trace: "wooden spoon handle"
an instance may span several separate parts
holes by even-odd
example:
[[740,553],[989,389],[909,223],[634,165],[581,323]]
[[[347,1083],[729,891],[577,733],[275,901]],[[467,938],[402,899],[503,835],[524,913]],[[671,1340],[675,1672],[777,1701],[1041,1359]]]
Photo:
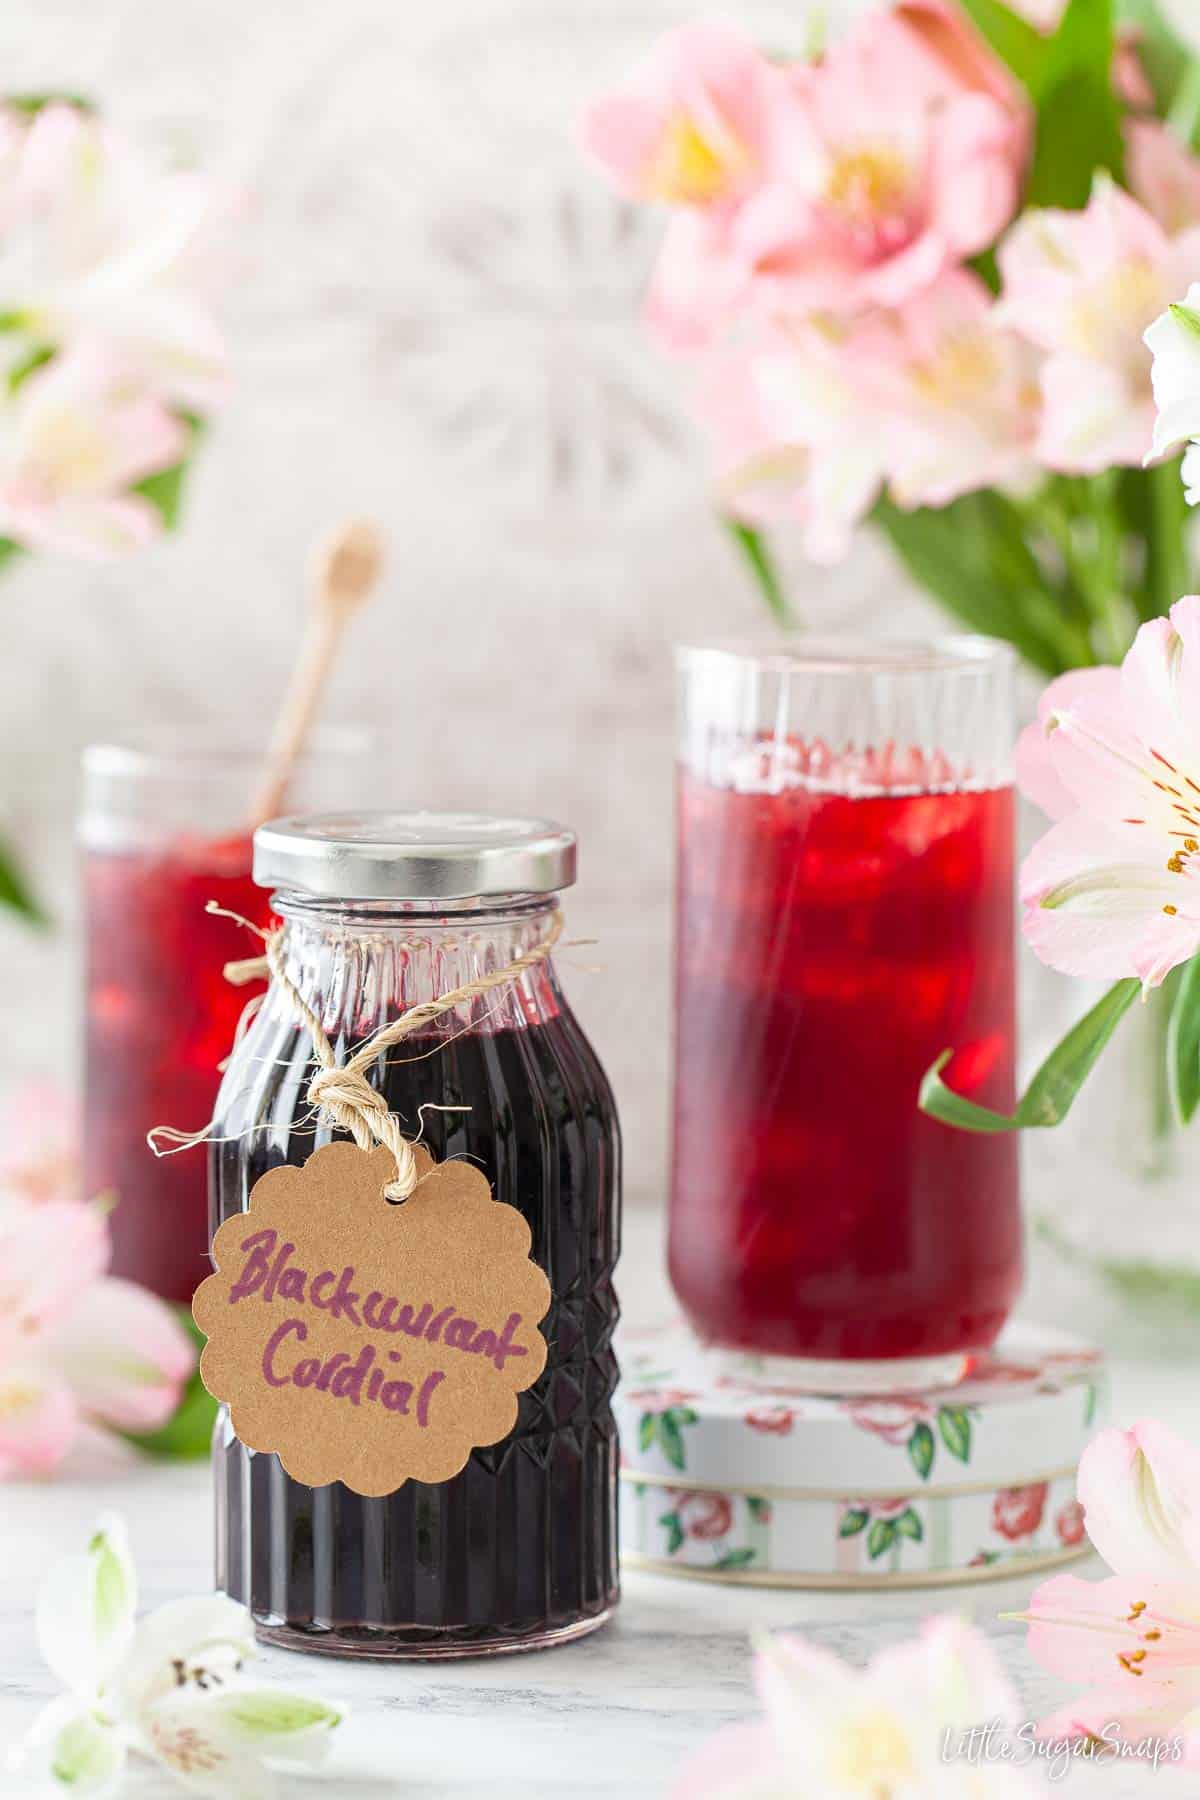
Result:
[[271,739],[261,781],[253,797],[249,815],[251,829],[281,813],[347,623],[373,590],[382,565],[382,541],[376,527],[367,520],[347,523],[321,547],[315,560],[311,602],[298,654]]

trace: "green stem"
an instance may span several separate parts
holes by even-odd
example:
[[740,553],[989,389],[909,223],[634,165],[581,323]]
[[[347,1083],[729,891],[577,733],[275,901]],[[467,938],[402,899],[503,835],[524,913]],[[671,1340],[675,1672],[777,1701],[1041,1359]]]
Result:
[[[1131,632],[1120,590],[1120,527],[1114,508],[1114,494],[1099,478],[1089,489],[1078,508],[1068,502],[1063,493],[1048,488],[1027,503],[1030,516],[1057,548],[1072,584],[1092,620],[1096,635],[1096,646],[1102,660],[1120,662],[1128,649]],[[1079,517],[1095,535],[1095,548],[1090,551],[1081,546],[1075,524]]]
[[1178,459],[1149,468],[1147,475],[1150,497],[1148,576],[1149,598],[1153,608],[1152,616],[1163,615],[1190,590],[1190,561],[1187,542],[1188,510]]
[[1180,81],[1170,108],[1167,123],[1170,131],[1185,144],[1193,146],[1200,128],[1200,60],[1192,58],[1189,63]]
[[799,622],[792,610],[780,579],[763,533],[735,518],[726,517],[725,525],[744,556],[777,623],[787,632],[798,628]]

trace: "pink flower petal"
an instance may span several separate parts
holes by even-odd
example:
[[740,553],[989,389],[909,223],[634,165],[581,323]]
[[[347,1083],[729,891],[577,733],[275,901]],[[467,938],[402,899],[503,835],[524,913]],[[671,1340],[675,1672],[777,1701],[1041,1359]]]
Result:
[[1147,985],[1156,985],[1171,968],[1188,959],[1200,946],[1200,881],[1170,874],[1161,861],[1159,839],[1148,830],[1140,838],[1133,827],[1110,829],[1078,812],[1054,826],[1028,856],[1021,870],[1022,927],[1026,940],[1041,960],[1064,973],[1082,977],[1112,980],[1139,975]]
[[1102,716],[1116,712],[1120,708],[1121,676],[1116,668],[1105,667],[1072,671],[1051,682],[1039,700],[1037,720],[1020,735],[1015,760],[1017,783],[1022,793],[1058,821],[1079,807],[1079,799],[1058,773],[1055,755],[1056,739],[1049,725],[1059,711],[1074,711]]
[[1110,1566],[1122,1574],[1161,1580],[1194,1578],[1200,1584],[1200,1451],[1159,1422],[1147,1419],[1129,1430],[1105,1429],[1090,1442],[1081,1460],[1077,1488],[1090,1540]]
[[126,1280],[110,1277],[91,1286],[53,1333],[47,1352],[52,1365],[70,1385],[86,1415],[118,1429],[140,1432],[156,1429],[171,1417],[197,1361],[194,1345],[168,1306],[145,1288]]
[[781,1777],[779,1755],[767,1726],[759,1724],[746,1724],[727,1727],[706,1740],[701,1747],[689,1755],[671,1792],[672,1800],[752,1800],[757,1792],[765,1799],[779,1791],[777,1784]]
[[1095,1582],[1069,1575],[1059,1575],[1038,1587],[1030,1601],[1028,1651],[1045,1669],[1075,1681],[1106,1686],[1111,1692],[1126,1689],[1125,1706],[1142,1705],[1152,1687],[1159,1690],[1154,1703],[1162,1704],[1162,1688],[1176,1689],[1185,1681],[1200,1695],[1200,1579],[1163,1581],[1117,1576]]
[[1172,236],[1200,222],[1200,162],[1170,128],[1155,119],[1131,119],[1125,125],[1127,148],[1127,177],[1131,192]]
[[1200,806],[1200,785],[1191,786],[1192,779],[1200,780],[1200,597],[1190,595],[1173,605],[1169,619],[1159,618],[1142,625],[1121,669],[1122,716],[1158,764],[1154,777],[1183,799],[1193,798]]
[[34,1367],[15,1366],[0,1373],[0,1480],[16,1477],[35,1477],[52,1473],[74,1443],[79,1420],[77,1405],[66,1384]]
[[71,1309],[88,1287],[106,1270],[111,1253],[107,1222],[99,1207],[81,1202],[51,1201],[43,1203],[20,1202],[0,1216],[0,1365],[19,1348],[33,1344]]

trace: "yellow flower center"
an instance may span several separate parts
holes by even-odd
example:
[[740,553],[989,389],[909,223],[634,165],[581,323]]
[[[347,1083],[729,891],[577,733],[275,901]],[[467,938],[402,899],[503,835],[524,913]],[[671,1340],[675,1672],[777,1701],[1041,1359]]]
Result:
[[746,156],[732,140],[722,152],[707,139],[688,114],[680,113],[669,125],[647,179],[647,196],[676,204],[704,204],[716,198],[731,177],[745,165]]
[[919,398],[929,404],[960,409],[982,399],[994,386],[1000,373],[997,349],[983,334],[971,332],[949,338],[933,359],[915,366],[912,372],[912,382]]
[[35,1406],[39,1397],[37,1390],[32,1387],[13,1384],[0,1389],[0,1419],[10,1418]]
[[854,224],[864,225],[895,216],[904,210],[910,189],[909,170],[904,158],[893,145],[882,143],[863,143],[834,158],[826,176],[825,201]]
[[899,1718],[892,1713],[880,1712],[872,1716],[856,1719],[842,1736],[835,1753],[830,1759],[829,1776],[838,1790],[861,1794],[865,1800],[887,1800],[897,1788],[913,1779],[916,1772],[909,1739]]
[[1159,272],[1145,261],[1134,261],[1122,265],[1081,295],[1073,310],[1071,335],[1074,348],[1084,356],[1106,360],[1113,354],[1114,346],[1126,347],[1130,360],[1146,363],[1147,382],[1149,386],[1149,357],[1143,354],[1141,333],[1163,309],[1167,298]]

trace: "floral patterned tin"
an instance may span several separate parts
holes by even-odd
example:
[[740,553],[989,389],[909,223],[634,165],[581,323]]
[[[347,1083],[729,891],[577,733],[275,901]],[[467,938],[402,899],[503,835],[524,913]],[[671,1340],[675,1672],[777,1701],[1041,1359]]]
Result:
[[1017,1325],[951,1389],[840,1399],[790,1389],[755,1356],[706,1350],[681,1325],[623,1335],[624,1378],[615,1403],[622,1437],[621,1534],[626,1565],[703,1579],[785,1586],[865,1588],[892,1585],[941,1585],[1053,1568],[1087,1552],[1081,1509],[1075,1499],[1075,1472],[1081,1450],[1107,1414],[1107,1377],[1100,1351],[1054,1330]]

